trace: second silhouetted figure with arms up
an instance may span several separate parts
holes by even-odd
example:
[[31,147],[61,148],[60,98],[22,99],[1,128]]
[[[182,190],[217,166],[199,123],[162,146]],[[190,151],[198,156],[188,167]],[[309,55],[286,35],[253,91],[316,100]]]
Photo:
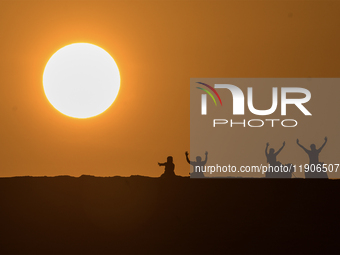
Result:
[[[324,138],[325,141],[322,146],[318,149],[316,149],[316,145],[315,144],[311,144],[310,146],[311,150],[306,149],[304,146],[299,143],[299,139],[297,139],[297,144],[308,154],[309,158],[309,165],[308,172],[305,168],[305,178],[328,178],[328,176],[326,170],[322,168],[323,162],[319,162],[319,155],[322,150],[326,144],[327,142],[327,137]],[[317,170],[322,169],[319,171]]]
[[203,161],[201,161],[201,157],[199,156],[196,157],[196,161],[190,161],[188,155],[190,154],[187,152],[185,152],[187,162],[194,167],[193,172],[190,173],[190,176],[193,178],[203,178],[205,177],[203,171],[202,173],[203,168],[207,161],[208,153],[209,152],[205,152],[205,160]]

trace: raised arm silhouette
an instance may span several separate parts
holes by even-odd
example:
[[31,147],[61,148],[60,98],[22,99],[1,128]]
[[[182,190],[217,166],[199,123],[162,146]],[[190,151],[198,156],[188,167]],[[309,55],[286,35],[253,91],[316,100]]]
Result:
[[308,154],[309,158],[309,164],[319,164],[319,154],[324,147],[327,142],[327,137],[324,138],[325,141],[322,146],[318,149],[316,149],[316,145],[315,144],[311,144],[310,146],[311,150],[306,149],[304,146],[299,143],[299,139],[297,139],[297,144]]
[[270,167],[269,169],[268,167],[265,177],[268,178],[291,178],[294,171],[294,168],[292,164],[287,164],[283,165],[280,161],[277,161],[277,155],[281,152],[285,145],[284,141],[282,146],[279,150],[275,152],[275,151],[272,147],[269,151],[269,154],[268,151],[269,143],[266,144],[265,153],[267,159],[267,163],[269,163]]
[[190,161],[189,157],[189,153],[186,151],[185,153],[187,162],[191,165],[193,165],[193,170],[190,174],[191,177],[194,178],[203,178],[205,177],[203,171],[202,173],[203,168],[207,161],[208,157],[208,152],[205,152],[205,159],[206,160],[202,161],[200,156],[198,156],[196,157],[196,161]]
[[[327,137],[324,138],[325,141],[322,146],[318,149],[316,149],[316,145],[315,144],[311,144],[310,146],[311,150],[306,149],[304,146],[299,143],[299,139],[297,139],[297,144],[308,154],[309,158],[309,165],[310,169],[316,169],[318,164],[323,165],[323,162],[319,162],[319,155],[322,150],[326,144],[327,142]],[[322,172],[314,171],[306,171],[306,168],[305,170],[305,178],[328,178],[327,172],[324,170],[320,171]]]
[[165,166],[164,173],[159,177],[165,178],[169,178],[177,176],[175,175],[174,170],[175,166],[173,162],[173,158],[172,156],[168,156],[167,159],[167,161],[163,163],[160,163],[158,162],[159,167],[160,166]]
[[275,166],[276,165],[281,165],[281,162],[277,161],[276,156],[277,158],[277,155],[281,152],[285,145],[285,142],[283,142],[283,144],[281,148],[276,152],[275,151],[272,147],[269,151],[269,154],[268,151],[269,143],[266,144],[266,146],[265,153],[267,158],[267,162],[271,165]]

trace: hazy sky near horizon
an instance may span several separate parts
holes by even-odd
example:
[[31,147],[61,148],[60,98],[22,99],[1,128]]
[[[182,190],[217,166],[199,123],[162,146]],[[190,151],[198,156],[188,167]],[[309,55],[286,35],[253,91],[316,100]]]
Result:
[[[137,175],[159,176],[164,170],[156,163],[166,161],[167,156],[173,155],[176,175],[188,175],[189,169],[184,153],[190,149],[189,132],[190,78],[205,77],[340,77],[339,59],[340,55],[340,35],[338,31],[340,26],[340,2],[334,1],[110,1],[86,1],[0,0],[0,98],[1,133],[0,138],[0,177],[21,175],[42,176],[68,175],[77,176],[88,174],[99,176],[124,176]],[[117,99],[109,109],[99,116],[84,120],[67,117],[55,110],[45,97],[42,84],[42,76],[47,61],[58,50],[70,43],[85,42],[97,45],[109,52],[118,65],[121,76],[121,86]]]

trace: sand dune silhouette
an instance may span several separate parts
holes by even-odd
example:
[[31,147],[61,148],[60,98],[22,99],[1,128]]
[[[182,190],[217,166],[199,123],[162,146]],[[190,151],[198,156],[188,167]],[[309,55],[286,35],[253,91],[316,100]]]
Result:
[[338,241],[339,207],[337,200],[340,194],[339,180],[305,180],[301,179],[287,180],[243,179],[191,179],[187,177],[168,179],[139,176],[105,178],[89,176],[74,177],[60,176],[58,177],[24,177],[0,178],[0,214],[1,224],[0,253],[97,253],[146,253],[150,254],[169,253],[331,253],[339,251],[340,245]]

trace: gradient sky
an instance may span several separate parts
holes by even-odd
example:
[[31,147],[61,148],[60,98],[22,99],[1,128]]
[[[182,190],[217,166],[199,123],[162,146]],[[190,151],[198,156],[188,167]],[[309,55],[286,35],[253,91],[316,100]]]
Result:
[[[340,55],[340,2],[333,1],[116,1],[22,1],[0,0],[0,96],[1,136],[0,177],[21,175],[42,176],[68,175],[77,176],[84,174],[100,176],[120,176],[140,175],[159,176],[164,170],[156,164],[165,161],[168,155],[173,155],[176,166],[175,172],[180,175],[188,175],[189,169],[184,153],[189,147],[189,100],[190,78],[203,77],[340,77],[339,59]],[[121,89],[115,102],[107,111],[97,117],[81,120],[68,117],[55,110],[45,97],[42,84],[43,70],[49,58],[59,49],[70,43],[85,42],[97,45],[109,52],[118,65],[121,75]]]

